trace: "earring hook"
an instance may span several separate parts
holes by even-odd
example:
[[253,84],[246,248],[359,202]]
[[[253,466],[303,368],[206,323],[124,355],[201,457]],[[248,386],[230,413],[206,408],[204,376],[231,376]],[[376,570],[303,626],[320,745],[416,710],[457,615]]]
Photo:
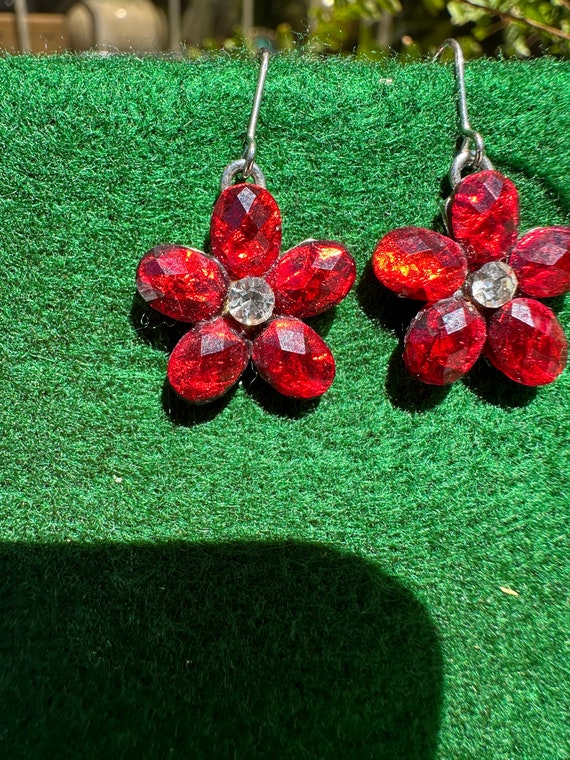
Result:
[[270,55],[267,48],[261,47],[257,54],[260,64],[258,79],[253,101],[242,158],[229,164],[224,171],[221,180],[221,187],[222,191],[230,186],[235,176],[240,175],[244,181],[253,176],[255,183],[265,188],[265,180],[262,172],[255,162],[256,148],[255,135],[267,72],[269,64]]
[[451,182],[453,187],[458,184],[461,178],[461,172],[467,165],[474,168],[493,169],[492,165],[486,156],[484,141],[482,135],[471,127],[468,114],[465,80],[464,57],[460,44],[455,39],[447,38],[440,46],[433,57],[434,63],[448,46],[454,53],[455,72],[458,94],[458,101],[457,105],[460,129],[463,139],[460,148],[451,168],[450,175]]
[[263,46],[258,52],[257,56],[260,60],[260,66],[258,80],[253,102],[250,118],[247,131],[245,148],[243,157],[246,162],[242,173],[245,180],[251,175],[255,157],[256,149],[255,136],[257,124],[263,93],[269,62],[269,50]]

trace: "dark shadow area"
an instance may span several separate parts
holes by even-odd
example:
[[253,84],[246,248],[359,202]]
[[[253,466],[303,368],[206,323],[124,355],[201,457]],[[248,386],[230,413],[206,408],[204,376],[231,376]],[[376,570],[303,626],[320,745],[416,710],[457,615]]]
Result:
[[439,211],[432,220],[431,228],[442,235],[451,236],[447,226],[449,221],[448,216],[448,207],[453,191],[448,174],[440,179],[439,187],[440,191],[439,196]]
[[166,415],[173,424],[186,427],[192,427],[212,420],[226,407],[233,397],[238,387],[237,383],[220,398],[203,404],[191,404],[179,397],[172,388],[167,378],[164,379],[161,395],[161,404]]
[[388,397],[392,405],[405,411],[418,412],[424,412],[434,408],[442,402],[449,392],[451,385],[442,386],[428,385],[419,381],[409,373],[404,364],[402,357],[403,346],[399,344],[392,354],[389,361],[385,386]]
[[362,309],[369,318],[381,327],[395,333],[399,340],[399,344],[391,355],[388,365],[385,386],[388,397],[393,406],[408,411],[421,412],[430,410],[439,404],[449,392],[449,387],[430,386],[420,382],[409,374],[402,360],[403,338],[411,321],[423,306],[423,302],[400,298],[378,281],[374,274],[371,262],[368,262],[357,286],[357,298]]
[[300,419],[315,411],[320,402],[320,398],[305,400],[286,397],[279,393],[260,376],[252,362],[251,361],[242,378],[243,387],[254,402],[271,414],[292,419]]
[[190,329],[191,325],[171,319],[161,314],[147,304],[138,292],[134,293],[133,299],[129,317],[131,325],[142,342],[156,349],[170,353],[184,334]]
[[173,424],[188,427],[192,427],[213,420],[230,402],[241,384],[254,402],[261,406],[266,411],[275,415],[292,419],[299,419],[314,411],[318,406],[320,399],[304,401],[283,396],[274,389],[260,377],[252,363],[250,361],[240,380],[219,399],[203,404],[192,404],[183,400],[175,393],[166,378],[164,382],[161,394],[161,402],[164,412]]
[[558,296],[549,298],[542,298],[538,299],[556,313],[560,312],[563,308],[567,294],[563,294]]
[[337,307],[335,306],[323,313],[316,316],[307,318],[303,320],[324,339],[328,334],[336,315]]
[[408,589],[367,560],[312,544],[238,542],[225,544],[168,543],[153,545],[2,544],[1,550],[1,636],[2,757],[9,758],[250,758],[372,758],[430,760],[435,754],[442,686],[442,667],[438,635],[429,614]]
[[380,283],[374,274],[371,261],[368,261],[357,284],[356,291],[357,299],[360,306],[369,319],[385,329],[392,330],[401,341],[410,323],[424,304],[422,302],[396,296],[394,293]]
[[467,375],[462,380],[468,389],[485,402],[504,408],[512,408],[523,407],[529,404],[537,396],[537,388],[522,385],[511,380],[493,366],[484,358],[480,358]]

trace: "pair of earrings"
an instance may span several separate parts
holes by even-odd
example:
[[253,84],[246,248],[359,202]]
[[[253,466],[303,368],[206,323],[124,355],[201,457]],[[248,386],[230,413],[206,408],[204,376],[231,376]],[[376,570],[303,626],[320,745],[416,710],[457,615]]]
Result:
[[[160,245],[150,250],[139,263],[136,279],[138,292],[149,305],[165,316],[193,325],[177,344],[169,357],[167,374],[170,385],[181,398],[196,405],[218,399],[237,382],[250,361],[265,380],[284,396],[308,400],[323,395],[334,380],[335,361],[324,340],[303,320],[320,314],[343,301],[356,280],[356,263],[346,248],[338,242],[308,239],[280,256],[281,220],[278,204],[265,188],[265,177],[256,163],[255,132],[269,60],[268,52],[262,49],[260,71],[242,158],[228,165],[222,175],[220,195],[214,205],[210,230],[211,255],[181,245]],[[452,194],[445,205],[444,216],[449,237],[434,231],[410,226],[391,231],[380,240],[372,256],[373,271],[380,282],[399,296],[427,302],[412,321],[404,338],[404,362],[410,373],[426,384],[448,385],[467,373],[482,354],[513,381],[534,387],[552,382],[565,367],[568,351],[566,338],[554,312],[535,298],[557,296],[570,290],[570,227],[537,228],[518,238],[518,196],[514,183],[495,170],[486,155],[483,138],[470,127],[467,111],[462,50],[455,40],[445,40],[436,57],[449,45],[455,56],[462,143],[450,171]]]

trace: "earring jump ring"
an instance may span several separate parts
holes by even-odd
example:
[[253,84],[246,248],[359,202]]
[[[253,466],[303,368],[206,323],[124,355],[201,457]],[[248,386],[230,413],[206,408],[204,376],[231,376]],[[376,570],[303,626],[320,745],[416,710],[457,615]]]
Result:
[[264,174],[257,164],[253,162],[249,175],[245,176],[246,163],[246,159],[242,158],[229,164],[224,170],[222,175],[220,184],[222,192],[231,186],[236,176],[241,175],[245,182],[248,176],[252,176],[255,184],[266,189],[266,184]]
[[484,153],[479,160],[476,152],[466,148],[461,150],[453,160],[449,174],[449,177],[452,188],[454,188],[461,182],[462,176],[462,171],[467,167],[473,167],[484,171],[495,169],[492,163]]

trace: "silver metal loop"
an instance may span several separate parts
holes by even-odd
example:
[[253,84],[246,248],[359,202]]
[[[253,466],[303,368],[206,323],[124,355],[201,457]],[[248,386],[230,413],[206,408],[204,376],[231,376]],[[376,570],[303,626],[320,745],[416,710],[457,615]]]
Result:
[[[246,167],[246,160],[242,158],[229,164],[224,170],[221,180],[221,190],[222,192],[231,186],[236,176],[241,175],[244,180],[247,178],[244,174]],[[263,188],[267,187],[266,186],[265,178],[263,173],[257,164],[253,163],[251,169],[249,176],[252,176],[255,184]]]
[[468,149],[462,151],[455,157],[450,170],[449,177],[452,188],[454,188],[461,182],[463,170],[468,167],[480,170],[493,170],[494,168],[490,160],[483,154],[480,160],[477,160],[477,155],[476,151],[472,151]]

